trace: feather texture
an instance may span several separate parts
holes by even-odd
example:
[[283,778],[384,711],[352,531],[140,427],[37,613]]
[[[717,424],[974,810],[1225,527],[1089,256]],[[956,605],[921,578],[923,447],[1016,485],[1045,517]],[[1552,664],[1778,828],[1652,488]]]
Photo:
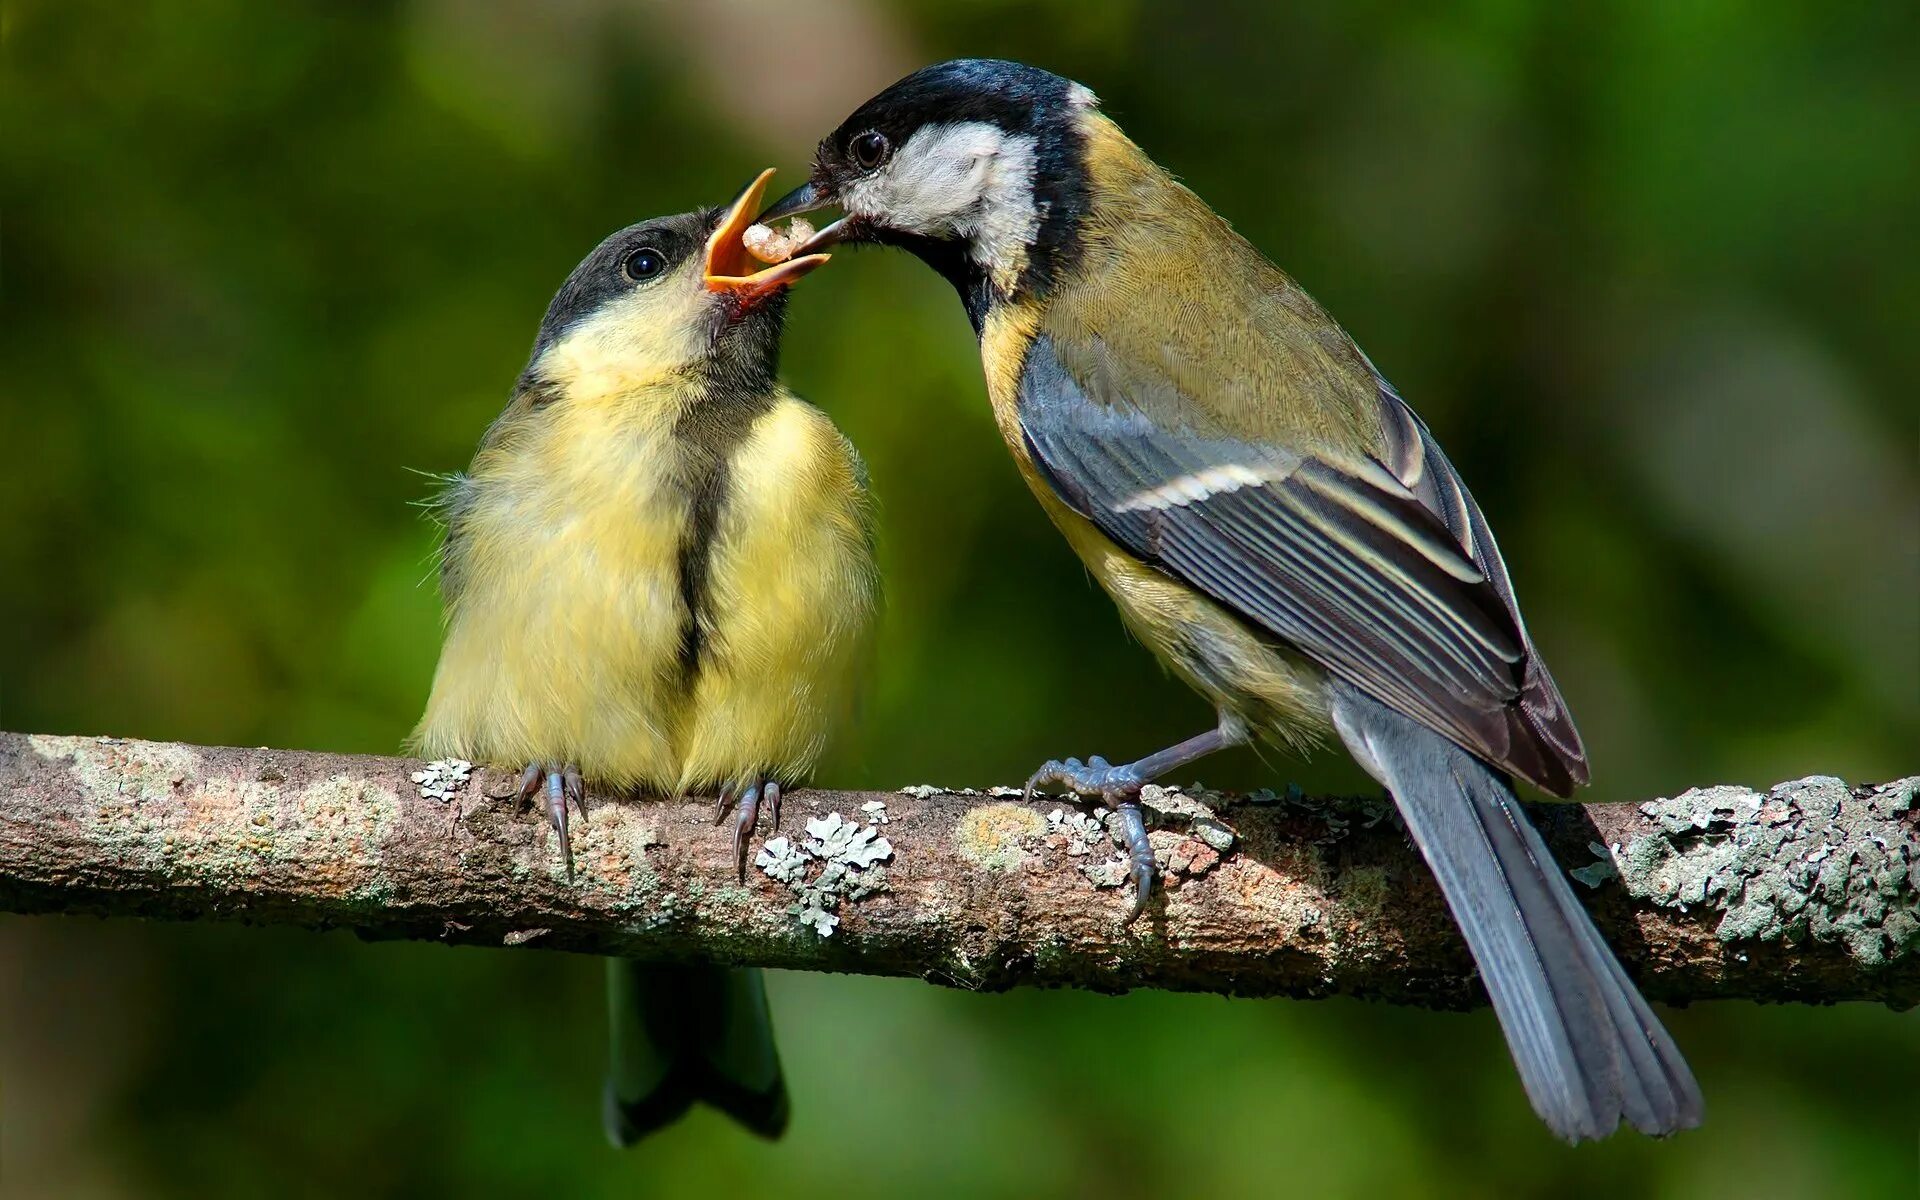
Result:
[[[877,593],[866,499],[854,450],[821,412],[782,391],[769,398],[725,457],[716,521],[704,540],[695,536],[697,494],[675,482],[687,453],[674,431],[677,402],[642,390],[614,405],[567,396],[497,423],[451,506],[443,579],[448,585],[449,629],[416,743],[426,754],[488,762],[571,761],[596,783],[665,792],[737,782],[761,774],[789,780],[805,775],[849,706]],[[702,601],[689,606],[684,547],[699,542]],[[701,647],[699,669],[689,672],[686,649],[690,633]]]
[[1605,1137],[1623,1118],[1645,1133],[1665,1134],[1699,1125],[1704,1105],[1697,1084],[1678,1049],[1607,947],[1503,778],[1456,745],[1349,685],[1334,684],[1333,721],[1352,752],[1392,792],[1412,837],[1433,871],[1476,960],[1529,1098],[1551,1129],[1568,1141]]
[[[1537,663],[1510,596],[1439,515],[1380,460],[1247,441],[1211,427],[1198,400],[1186,421],[1170,427],[1112,388],[1112,373],[1094,370],[1087,381],[1070,371],[1049,334],[1030,344],[1016,408],[1027,451],[1062,500],[1133,554],[1183,580],[1280,638],[1320,666],[1551,792],[1566,795],[1576,779],[1563,740],[1542,734],[1521,697],[1529,688],[1552,699],[1537,707],[1565,713],[1549,677]],[[1506,583],[1491,537],[1476,544]],[[1478,514],[1460,488],[1457,495],[1467,530]],[[1081,361],[1111,360],[1096,346],[1083,349]]]

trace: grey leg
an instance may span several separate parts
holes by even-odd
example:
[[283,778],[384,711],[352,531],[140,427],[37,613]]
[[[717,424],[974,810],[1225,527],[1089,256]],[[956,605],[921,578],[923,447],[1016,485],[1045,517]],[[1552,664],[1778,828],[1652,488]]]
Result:
[[1130,763],[1115,765],[1096,755],[1083,762],[1075,758],[1048,761],[1027,781],[1026,796],[1030,800],[1039,787],[1065,787],[1080,796],[1099,800],[1120,817],[1136,894],[1125,922],[1132,923],[1146,908],[1155,876],[1155,862],[1138,796],[1146,783],[1215,752],[1247,741],[1245,725],[1236,717],[1223,713],[1216,728]]

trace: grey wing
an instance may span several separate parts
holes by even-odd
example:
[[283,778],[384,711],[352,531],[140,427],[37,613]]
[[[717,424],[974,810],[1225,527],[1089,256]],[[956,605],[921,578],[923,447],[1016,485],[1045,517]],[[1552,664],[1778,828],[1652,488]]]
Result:
[[1375,372],[1379,385],[1384,443],[1382,461],[1425,507],[1436,514],[1489,580],[1508,612],[1527,652],[1520,702],[1531,724],[1567,764],[1574,784],[1585,785],[1590,777],[1584,747],[1564,699],[1531,642],[1502,555],[1482,511],[1421,418],[1404,402],[1395,389]]
[[[1123,396],[1090,395],[1062,364],[1049,338],[1041,337],[1030,349],[1020,386],[1019,415],[1028,451],[1060,498],[1136,556],[1201,590],[1394,709],[1555,794],[1565,795],[1587,775],[1576,737],[1545,671],[1537,667],[1490,536],[1484,539],[1494,570],[1472,553],[1445,518],[1381,461],[1341,462],[1206,432],[1165,427]],[[1463,529],[1485,525],[1459,488]],[[1549,731],[1534,727],[1535,713],[1558,714]],[[1543,689],[1553,702],[1528,699]]]

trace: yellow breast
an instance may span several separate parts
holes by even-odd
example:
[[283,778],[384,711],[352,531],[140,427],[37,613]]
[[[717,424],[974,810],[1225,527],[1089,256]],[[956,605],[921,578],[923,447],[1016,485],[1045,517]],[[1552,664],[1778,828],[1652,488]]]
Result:
[[692,506],[676,478],[671,404],[560,403],[523,417],[490,440],[472,467],[472,501],[457,520],[462,579],[429,703],[415,739],[422,751],[511,767],[534,761],[573,762],[595,783],[663,792],[736,780],[760,771],[791,779],[813,765],[839,701],[851,685],[854,648],[871,615],[872,573],[851,451],[823,415],[784,394],[757,421],[733,455],[709,573],[712,598],[702,632],[703,654],[691,672],[681,653],[691,616],[681,577]]
[[864,487],[851,447],[822,413],[789,395],[761,418],[731,461],[727,504],[721,516],[710,566],[711,614],[684,732],[681,783],[691,787],[762,773],[787,780],[806,773],[817,759],[833,726],[847,716],[878,594]]
[[602,406],[563,402],[519,417],[480,452],[471,471],[471,503],[451,530],[463,583],[450,605],[447,633],[430,700],[416,737],[423,752],[511,766],[533,761],[575,762],[592,777],[621,787],[656,782],[674,776],[675,657],[680,631],[677,558],[688,507],[668,478],[669,428],[657,405]]

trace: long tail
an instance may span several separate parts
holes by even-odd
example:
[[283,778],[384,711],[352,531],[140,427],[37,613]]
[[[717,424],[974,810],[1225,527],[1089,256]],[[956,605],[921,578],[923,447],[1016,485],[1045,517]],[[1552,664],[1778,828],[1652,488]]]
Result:
[[1334,683],[1331,690],[1334,722],[1349,750],[1391,792],[1414,840],[1436,877],[1477,963],[1533,1108],[1557,1135],[1571,1142],[1610,1135],[1623,1117],[1643,1133],[1663,1135],[1699,1125],[1704,1105],[1697,1083],[1678,1049],[1602,939],[1513,794],[1507,779],[1459,746],[1343,683]]
[[708,1102],[763,1138],[778,1138],[788,1124],[789,1108],[761,971],[700,965],[648,964],[622,959],[607,960],[611,1063],[604,1096],[603,1120],[608,1137],[618,1148],[627,1146],[678,1119],[696,1101]]

